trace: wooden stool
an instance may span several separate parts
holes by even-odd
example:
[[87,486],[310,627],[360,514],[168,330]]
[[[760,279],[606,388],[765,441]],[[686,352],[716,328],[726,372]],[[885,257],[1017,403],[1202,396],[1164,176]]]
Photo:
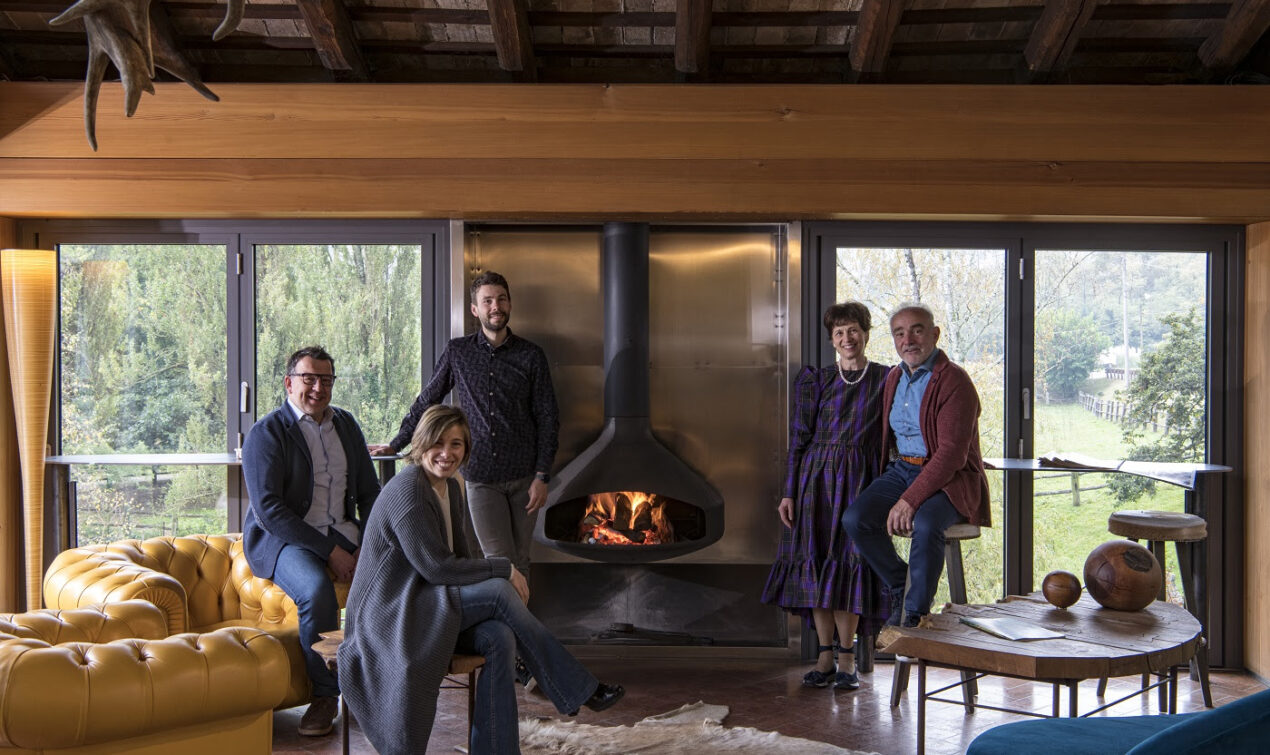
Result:
[[[468,689],[468,750],[471,751],[471,736],[472,720],[475,703],[476,677],[485,660],[483,656],[477,655],[454,654],[451,658],[447,671],[440,689]],[[320,633],[321,640],[312,646],[321,657],[331,671],[337,671],[337,655],[338,649],[344,638],[344,629]],[[349,715],[344,696],[340,695],[341,743],[343,755],[349,755]],[[466,675],[466,682],[461,678]]]
[[[1108,520],[1108,529],[1110,533],[1134,540],[1146,540],[1149,549],[1163,568],[1165,564],[1165,543],[1173,541],[1176,550],[1186,609],[1198,620],[1205,631],[1192,662],[1193,678],[1198,677],[1206,707],[1213,707],[1208,671],[1205,617],[1200,616],[1196,597],[1198,580],[1203,578],[1203,570],[1195,567],[1195,544],[1204,541],[1207,536],[1206,521],[1194,514],[1145,510],[1126,510],[1111,513]],[[1100,696],[1105,692],[1106,680],[1102,678],[1097,691]],[[1166,586],[1162,585],[1158,599],[1167,600]]]
[[[945,530],[945,562],[951,603],[964,605],[968,603],[961,546],[960,541],[979,538],[980,534],[980,526],[963,523],[956,523]],[[896,655],[890,703],[893,708],[900,704],[900,697],[907,687],[910,669],[912,663],[911,659]],[[976,676],[973,672],[961,671],[963,699],[967,712],[974,712],[974,698],[977,694]]]

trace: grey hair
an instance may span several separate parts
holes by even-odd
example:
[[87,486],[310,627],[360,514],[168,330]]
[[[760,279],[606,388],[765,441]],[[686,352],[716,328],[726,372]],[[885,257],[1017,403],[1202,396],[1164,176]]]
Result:
[[935,317],[933,312],[929,306],[924,303],[915,301],[901,303],[897,308],[892,311],[888,321],[892,322],[896,317],[905,312],[919,312],[925,315],[932,326],[935,324]]

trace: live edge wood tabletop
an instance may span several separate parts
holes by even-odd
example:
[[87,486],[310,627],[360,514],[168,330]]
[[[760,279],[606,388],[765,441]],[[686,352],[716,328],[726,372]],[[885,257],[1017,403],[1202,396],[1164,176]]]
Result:
[[[1202,634],[1199,622],[1182,607],[1157,600],[1141,611],[1115,611],[1101,607],[1086,592],[1070,609],[1055,608],[1038,592],[1023,596],[1010,596],[998,603],[982,605],[946,605],[942,613],[926,616],[917,628],[884,627],[879,639],[880,650],[915,658],[931,663],[1026,679],[1054,681],[1126,676],[1148,672],[1159,672],[1190,661]],[[1025,641],[1003,639],[960,622],[963,616],[992,617],[1012,617],[1065,634],[1063,638]]]

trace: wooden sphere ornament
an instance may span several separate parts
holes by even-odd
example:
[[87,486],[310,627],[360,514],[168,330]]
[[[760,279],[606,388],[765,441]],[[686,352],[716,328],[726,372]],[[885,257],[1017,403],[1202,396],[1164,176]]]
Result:
[[1163,573],[1159,563],[1151,552],[1143,546],[1128,540],[1117,540],[1104,543],[1093,550],[1087,559],[1084,568],[1085,585],[1090,595],[1101,605],[1110,609],[1128,611],[1140,610],[1148,605],[1156,598],[1163,584]]
[[1074,604],[1079,600],[1081,593],[1081,584],[1077,576],[1067,571],[1057,570],[1049,573],[1044,577],[1042,584],[1042,592],[1046,600],[1057,607],[1064,609]]

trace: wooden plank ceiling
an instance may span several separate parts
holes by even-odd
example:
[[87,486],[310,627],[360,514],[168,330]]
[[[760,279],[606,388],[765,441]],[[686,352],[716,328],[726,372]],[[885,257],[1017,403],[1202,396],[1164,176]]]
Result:
[[[249,0],[237,31],[216,42],[211,34],[225,16],[225,5],[205,0],[153,0],[152,17],[170,22],[179,46],[206,82],[304,82],[921,83],[1062,83],[1085,84],[1270,83],[1270,1],[1097,0]],[[81,21],[51,28],[47,22],[70,5],[70,0],[0,0],[0,80],[72,80],[84,77],[88,50]]]

